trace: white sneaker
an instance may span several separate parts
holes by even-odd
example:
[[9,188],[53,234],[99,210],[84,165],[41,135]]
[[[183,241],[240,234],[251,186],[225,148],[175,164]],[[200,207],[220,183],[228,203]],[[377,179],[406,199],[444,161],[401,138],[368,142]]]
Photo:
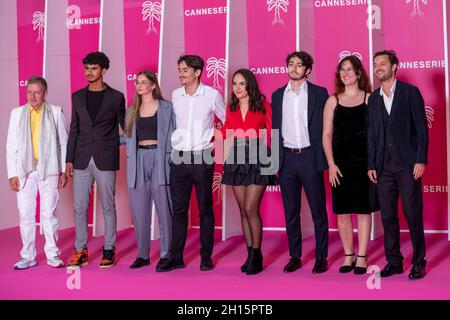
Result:
[[64,267],[64,263],[60,258],[59,256],[55,256],[55,257],[48,259],[47,260],[47,264],[52,267],[55,268],[59,268]]
[[37,263],[35,259],[31,260],[32,261],[23,258],[15,264],[14,267],[15,270],[22,270],[27,269],[31,267],[33,267],[37,265]]

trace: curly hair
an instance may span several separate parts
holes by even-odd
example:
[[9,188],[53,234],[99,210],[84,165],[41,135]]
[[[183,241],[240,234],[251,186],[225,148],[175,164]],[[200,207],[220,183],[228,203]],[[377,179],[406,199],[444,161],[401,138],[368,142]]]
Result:
[[110,61],[108,57],[102,52],[96,51],[98,52],[92,52],[88,54],[87,55],[83,60],[83,64],[88,64],[93,65],[97,64],[98,65],[103,69],[109,69],[109,65]]
[[[238,69],[233,75],[232,80],[238,74],[242,75],[246,82],[246,90],[248,94],[249,98],[249,107],[250,111],[255,112],[260,112],[265,113],[266,111],[262,103],[267,99],[261,92],[258,85],[255,75],[248,69]],[[234,111],[238,110],[239,100],[233,91],[231,94],[231,103],[229,107],[230,111]]]

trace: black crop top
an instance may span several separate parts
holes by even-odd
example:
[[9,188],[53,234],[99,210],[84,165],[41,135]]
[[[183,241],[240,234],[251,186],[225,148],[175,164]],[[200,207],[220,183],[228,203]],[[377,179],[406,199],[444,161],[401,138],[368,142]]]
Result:
[[157,140],[157,111],[153,116],[149,117],[142,117],[138,116],[136,120],[136,127],[137,141],[148,140]]

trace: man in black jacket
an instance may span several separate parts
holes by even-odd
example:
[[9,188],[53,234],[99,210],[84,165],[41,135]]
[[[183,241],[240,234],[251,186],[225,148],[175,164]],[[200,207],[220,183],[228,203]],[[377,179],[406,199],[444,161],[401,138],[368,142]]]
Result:
[[328,167],[322,144],[323,110],[328,97],[327,90],[306,80],[312,70],[313,58],[307,53],[303,51],[289,54],[286,59],[290,81],[284,86],[276,90],[272,96],[273,130],[279,129],[280,163],[280,170],[279,177],[286,221],[286,228],[289,244],[290,259],[284,268],[284,272],[293,272],[302,266],[301,258],[302,254],[302,240],[300,219],[301,199],[301,191],[304,186],[314,224],[316,244],[315,255],[316,259],[313,269],[313,273],[321,273],[327,271],[328,237],[328,222],[323,172]]
[[376,77],[381,81],[381,86],[369,97],[368,156],[368,175],[371,181],[377,184],[382,219],[384,230],[385,253],[388,263],[381,272],[382,277],[403,273],[403,257],[400,251],[400,230],[398,218],[398,198],[401,194],[404,213],[408,223],[413,248],[412,268],[408,279],[419,279],[425,277],[425,245],[423,219],[423,207],[421,179],[427,162],[428,132],[423,98],[418,88],[396,79],[396,72],[398,68],[399,61],[394,51],[385,50],[376,53],[374,57],[374,70]]
[[104,268],[114,265],[115,259],[116,221],[115,196],[115,178],[116,172],[119,168],[119,125],[124,129],[125,107],[124,95],[103,82],[103,77],[109,67],[109,59],[103,52],[94,52],[88,54],[83,61],[86,77],[89,83],[87,87],[81,89],[72,94],[72,113],[69,136],[67,145],[66,166],[66,174],[73,177],[74,206],[76,235],[75,248],[75,253],[68,267],[77,268],[88,264],[88,252],[87,248],[88,232],[87,216],[92,184],[95,180],[101,197],[105,228],[105,243],[103,249],[103,257],[99,267]]

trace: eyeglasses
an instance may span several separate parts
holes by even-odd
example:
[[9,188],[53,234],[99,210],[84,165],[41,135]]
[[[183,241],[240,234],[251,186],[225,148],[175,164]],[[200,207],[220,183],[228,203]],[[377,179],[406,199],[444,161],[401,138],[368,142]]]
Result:
[[340,73],[347,73],[345,72],[349,73],[354,72],[354,69],[352,68],[342,68],[338,71],[340,71]]
[[145,80],[139,81],[136,80],[135,83],[136,86],[140,86],[140,85],[144,86],[151,83],[150,82],[150,81]]

